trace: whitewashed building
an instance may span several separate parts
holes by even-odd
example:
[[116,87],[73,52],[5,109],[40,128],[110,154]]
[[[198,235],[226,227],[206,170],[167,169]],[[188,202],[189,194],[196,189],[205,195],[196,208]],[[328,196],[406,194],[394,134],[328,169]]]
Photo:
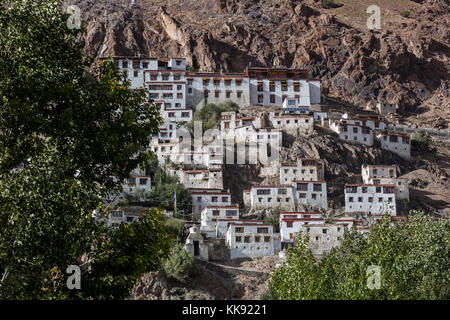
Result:
[[231,193],[221,191],[217,189],[211,189],[203,188],[201,189],[189,189],[190,193],[192,197],[192,206],[193,214],[195,219],[199,219],[201,215],[201,211],[207,206],[227,206],[231,205]]
[[229,226],[231,223],[248,224],[264,224],[264,221],[260,220],[254,220],[246,219],[248,220],[242,219],[218,219],[216,223],[216,231],[215,238],[218,239],[224,240],[226,239]]
[[293,186],[295,199],[298,204],[308,205],[316,208],[320,208],[324,210],[328,209],[327,194],[327,186],[325,181],[294,181]]
[[286,98],[291,97],[297,99],[297,106],[302,107],[310,107],[311,104],[316,104],[320,103],[320,80],[313,79],[309,79],[308,71],[304,69],[270,68],[250,67],[245,70],[249,78],[250,104],[255,105],[270,106],[277,105],[281,106]]
[[285,210],[295,210],[295,204],[293,192],[292,185],[269,186],[265,185],[258,186],[253,186],[248,190],[244,190],[244,205],[253,209],[278,208]]
[[391,152],[396,154],[402,158],[406,160],[410,160],[411,156],[411,140],[409,135],[405,134],[396,134],[392,133],[382,132],[377,135],[377,137],[380,142],[381,147],[383,150],[387,150]]
[[208,206],[204,208],[201,212],[201,224],[200,228],[201,232],[206,234],[209,238],[216,238],[216,229],[217,221],[221,219],[233,219],[233,221],[239,219],[239,206]]
[[274,240],[273,225],[260,223],[244,223],[234,222],[229,224],[226,239],[226,243],[230,248],[230,259],[241,258],[251,258],[271,255],[275,255],[275,245]]
[[397,169],[395,165],[374,165],[364,164],[361,169],[362,175],[363,183],[367,184],[371,184],[373,179],[386,178],[396,178],[397,176]]
[[389,113],[396,113],[397,109],[398,109],[398,105],[396,104],[384,103],[380,103],[380,102],[376,104],[376,109],[379,114],[385,115]]
[[221,168],[209,169],[187,170],[173,170],[173,174],[178,176],[181,184],[187,189],[192,188],[218,189],[223,189],[223,174]]
[[339,246],[344,236],[345,230],[352,228],[347,226],[340,223],[313,223],[309,224],[305,224],[301,225],[300,233],[304,236],[308,235],[309,239],[309,247],[314,256],[321,256],[329,252],[333,248]]
[[192,107],[198,110],[207,104],[211,103],[218,104],[227,101],[231,101],[241,106],[245,106],[250,104],[249,89],[249,80],[245,73],[198,73],[190,72],[186,74],[186,84],[187,90],[186,101],[187,105]]
[[404,200],[409,201],[409,181],[405,178],[398,178],[396,166],[392,165],[362,165],[362,178],[364,184],[387,185],[395,185],[395,192],[396,200]]
[[280,229],[281,241],[284,242],[293,243],[294,239],[296,233],[300,232],[301,225],[305,224],[316,223],[325,223],[322,213],[318,212],[281,212],[279,222],[280,220]]
[[345,212],[361,212],[375,214],[385,214],[396,215],[396,208],[395,185],[388,185],[352,184],[347,184],[345,187]]
[[340,139],[347,142],[352,143],[358,143],[363,144],[369,146],[373,146],[373,132],[371,128],[354,124],[349,124],[344,122],[344,120],[336,121],[338,120],[332,120],[330,123],[330,129],[337,133],[338,133]]
[[223,156],[221,152],[206,152],[184,151],[180,151],[182,152],[171,154],[170,158],[173,163],[181,165],[196,165],[203,166],[210,169],[218,169],[222,168],[223,162]]
[[310,132],[314,130],[314,120],[312,115],[306,114],[290,114],[270,113],[269,118],[271,122],[273,127],[277,129],[280,129],[289,133],[305,133]]
[[220,73],[186,72],[186,58],[171,58],[167,60],[145,57],[119,57],[114,57],[117,69],[124,73],[130,81],[132,88],[147,88],[149,92],[149,97],[154,100],[162,100],[165,106],[169,108],[183,108],[187,107],[198,109],[209,103],[220,103],[226,101],[232,101],[240,106],[255,105],[271,106],[277,105],[281,106],[285,100],[296,99],[296,107],[308,107],[312,104],[320,104],[320,79],[310,79],[307,70],[301,69],[247,67],[242,73]]
[[324,169],[323,165],[320,160],[314,159],[305,158],[301,158],[297,160],[297,164],[281,164],[280,169],[280,184],[291,184],[295,181],[319,181],[324,179]]
[[382,120],[380,116],[376,115],[366,114],[358,114],[354,115],[352,114],[344,113],[342,116],[341,123],[352,124],[360,125],[360,126],[372,128],[370,129],[375,130],[385,130],[387,126],[387,124]]

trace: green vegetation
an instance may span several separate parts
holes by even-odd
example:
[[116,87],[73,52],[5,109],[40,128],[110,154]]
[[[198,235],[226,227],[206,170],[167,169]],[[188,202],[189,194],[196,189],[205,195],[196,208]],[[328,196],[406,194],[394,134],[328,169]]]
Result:
[[409,18],[411,15],[409,11],[402,11],[401,14],[402,17]]
[[355,95],[357,95],[359,92],[358,88],[355,86],[354,86],[352,90],[352,94]]
[[188,190],[183,185],[179,183],[178,179],[167,172],[164,167],[158,167],[154,176],[152,190],[148,193],[148,197],[151,206],[160,206],[167,210],[173,210],[174,206],[174,191],[176,191],[177,207],[177,214],[187,214],[192,212],[192,198]]
[[184,220],[175,218],[168,218],[165,223],[168,228],[173,236],[174,239],[181,239],[183,229],[185,222]]
[[[67,28],[68,14],[63,14],[57,0],[4,0],[0,8],[0,64],[2,68],[0,75],[0,220],[0,299],[55,299],[74,298],[121,299],[128,297],[130,289],[144,272],[159,270],[169,251],[172,241],[162,213],[154,210],[142,213],[142,222],[110,227],[92,215],[94,211],[109,212],[103,206],[103,197],[120,188],[108,177],[115,175],[121,180],[128,177],[132,170],[149,158],[143,150],[148,144],[148,135],[156,132],[160,121],[159,112],[154,104],[145,105],[145,90],[131,90],[124,76],[116,72],[112,59],[100,65],[92,59],[83,57],[83,44],[79,42],[80,30]],[[80,290],[68,290],[66,269],[71,265],[80,266],[83,262]],[[25,168],[16,169],[19,164]]]
[[189,122],[187,126],[191,133],[195,132],[194,131],[194,121],[202,121],[202,131],[204,132],[209,129],[211,129],[220,121],[222,112],[235,111],[239,111],[239,106],[235,103],[231,101],[226,101],[219,104],[213,104],[211,103],[206,105],[200,110],[196,112],[191,122]]
[[272,224],[274,229],[274,232],[280,232],[279,223],[281,209],[280,208],[276,208],[273,212],[265,217],[264,222],[264,223],[268,224]]
[[[308,247],[306,238],[300,238],[295,248],[288,250],[287,263],[276,270],[270,280],[268,296],[272,299],[406,299],[450,299],[450,223],[448,219],[436,221],[420,212],[411,212],[409,225],[400,223],[393,227],[389,226],[388,220],[379,223],[368,233],[366,238],[355,231],[347,232],[340,246],[333,249],[317,263]],[[372,280],[367,278],[374,275],[367,272],[369,266],[379,266],[381,271],[380,289],[373,288],[369,289],[367,285]]]
[[194,257],[186,252],[182,244],[177,244],[172,247],[169,254],[168,258],[164,260],[163,265],[163,269],[165,273],[169,279],[174,279],[183,282],[187,280],[192,270],[194,263]]
[[431,137],[423,130],[420,131],[415,133],[411,139],[411,143],[413,150],[421,152],[425,152],[429,151],[431,142]]
[[322,6],[327,9],[332,8],[337,8],[342,6],[342,4],[338,4],[333,0],[322,0]]

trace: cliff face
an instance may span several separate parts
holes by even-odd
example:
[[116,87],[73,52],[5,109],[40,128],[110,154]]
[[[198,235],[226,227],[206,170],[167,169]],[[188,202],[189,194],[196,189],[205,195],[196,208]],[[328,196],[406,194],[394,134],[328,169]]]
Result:
[[[449,95],[448,69],[449,58],[450,18],[448,0],[411,1],[407,0],[392,1],[382,0],[365,1],[339,0],[340,8],[324,9],[320,0],[204,0],[136,1],[138,7],[131,7],[128,0],[95,1],[91,0],[74,0],[80,7],[87,25],[85,37],[87,52],[98,56],[143,54],[158,57],[184,56],[194,69],[202,71],[241,71],[247,66],[283,66],[309,69],[313,77],[321,77],[323,93],[361,107],[374,108],[374,101],[381,100],[399,104],[401,110],[416,112],[435,111],[440,116],[448,119]],[[377,4],[381,10],[381,29],[373,31],[367,30],[366,21],[370,15],[365,11],[370,4]]]

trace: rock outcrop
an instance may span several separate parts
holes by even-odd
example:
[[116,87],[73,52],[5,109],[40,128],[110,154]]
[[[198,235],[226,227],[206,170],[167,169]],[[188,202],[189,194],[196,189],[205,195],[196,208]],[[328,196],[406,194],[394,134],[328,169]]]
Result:
[[365,8],[353,8],[349,1],[342,0],[343,7],[332,9],[324,9],[319,0],[272,0],[194,0],[190,1],[174,0],[163,4],[157,1],[136,1],[138,6],[131,7],[126,1],[112,0],[108,1],[76,0],[75,4],[80,6],[87,25],[85,37],[87,53],[96,55],[137,56],[143,54],[156,57],[184,56],[194,69],[202,71],[241,71],[247,66],[283,66],[309,69],[313,77],[321,77],[324,93],[352,104],[373,107],[373,101],[380,100],[399,104],[400,110],[419,111],[422,104],[428,104],[428,108],[450,106],[448,97],[433,99],[440,87],[448,85],[449,46],[450,32],[446,26],[450,23],[449,5],[446,0],[411,1],[409,6],[391,3],[381,7],[383,20],[382,30],[368,30],[365,26]]

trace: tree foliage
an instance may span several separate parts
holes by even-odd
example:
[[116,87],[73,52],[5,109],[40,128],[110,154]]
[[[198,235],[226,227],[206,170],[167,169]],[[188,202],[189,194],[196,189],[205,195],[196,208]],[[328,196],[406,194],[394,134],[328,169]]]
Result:
[[429,151],[430,146],[431,142],[431,137],[423,130],[420,131],[415,133],[414,132],[413,138],[412,136],[411,142],[413,149],[420,152],[424,152]]
[[163,263],[163,269],[168,278],[177,280],[181,282],[186,281],[190,274],[192,270],[194,262],[194,257],[186,252],[182,244],[175,244],[171,249],[168,257]]
[[[68,29],[66,24],[68,15],[63,13],[57,0],[4,0],[0,6],[0,63],[2,69],[0,76],[0,295],[2,299],[99,298],[124,298],[141,273],[158,269],[169,250],[171,240],[162,212],[152,211],[142,215],[141,222],[109,228],[100,220],[93,217],[93,210],[104,211],[102,198],[119,187],[109,177],[114,174],[121,180],[146,159],[147,153],[143,152],[149,141],[149,135],[156,132],[160,119],[156,105],[145,102],[145,93],[141,90],[131,90],[125,76],[117,73],[111,60],[99,65],[93,59],[82,55],[83,44],[77,40],[80,30]],[[71,265],[82,265],[82,257],[86,258],[81,277],[82,289],[69,291],[66,286],[66,268]]]
[[187,189],[180,183],[176,177],[169,174],[164,167],[158,167],[153,180],[154,184],[149,194],[148,198],[151,199],[152,205],[161,207],[167,210],[173,210],[174,206],[174,191],[176,192],[177,208],[177,212],[192,213],[192,197]]
[[[288,250],[287,263],[275,271],[270,280],[269,291],[271,298],[276,299],[450,299],[450,224],[448,220],[434,221],[428,216],[415,212],[410,218],[409,225],[400,223],[392,227],[387,220],[374,226],[365,237],[355,231],[346,233],[340,246],[333,249],[317,263],[308,247],[306,238],[300,238],[295,248]],[[381,271],[381,285],[379,289],[370,289],[367,285],[368,278],[367,271],[369,266],[379,266]]]
[[280,231],[280,227],[279,223],[281,208],[277,207],[279,208],[276,208],[269,214],[264,218],[264,223],[268,224],[272,224],[274,229],[274,232],[278,232]]
[[188,128],[192,133],[194,130],[194,121],[202,121],[202,131],[204,132],[207,130],[211,129],[220,121],[222,112],[235,111],[235,112],[239,111],[239,106],[235,103],[231,101],[227,101],[217,104],[211,103],[204,106],[203,108],[196,112],[192,121],[188,123]]

